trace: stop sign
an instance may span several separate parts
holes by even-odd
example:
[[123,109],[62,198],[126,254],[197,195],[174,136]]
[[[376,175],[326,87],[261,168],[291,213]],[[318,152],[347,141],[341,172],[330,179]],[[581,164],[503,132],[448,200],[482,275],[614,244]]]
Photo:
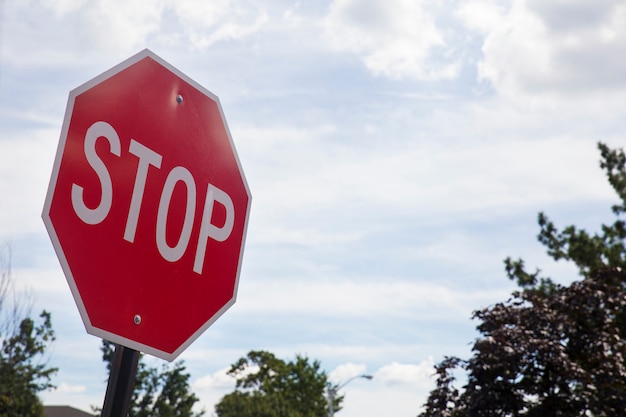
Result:
[[251,198],[218,98],[150,51],[145,50],[71,91],[42,216],[88,333],[169,360],[175,358],[235,302]]

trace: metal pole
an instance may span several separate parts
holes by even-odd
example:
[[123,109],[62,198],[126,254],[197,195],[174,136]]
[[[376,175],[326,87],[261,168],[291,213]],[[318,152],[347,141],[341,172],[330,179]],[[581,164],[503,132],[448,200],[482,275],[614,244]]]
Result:
[[334,417],[334,397],[335,391],[333,387],[329,384],[328,389],[328,404],[329,408],[328,411],[328,417]]
[[101,417],[127,417],[132,396],[140,352],[120,345],[116,345],[114,357],[111,368],[106,392]]

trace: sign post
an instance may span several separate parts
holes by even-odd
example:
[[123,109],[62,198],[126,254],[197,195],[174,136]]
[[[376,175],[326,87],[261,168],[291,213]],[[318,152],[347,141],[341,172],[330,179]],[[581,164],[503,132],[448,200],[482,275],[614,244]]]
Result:
[[112,363],[106,392],[101,417],[124,417],[128,415],[130,403],[132,396],[139,358],[139,352],[133,349],[124,347],[120,345],[116,345],[113,362]]
[[[235,303],[251,202],[251,195],[218,98],[212,93],[153,53],[146,49],[73,90],[70,94],[42,215],[47,230],[88,333],[121,345],[121,367],[109,382],[130,379],[124,364],[130,363],[131,373],[139,351],[172,361]],[[111,402],[111,412],[115,413],[117,402]]]

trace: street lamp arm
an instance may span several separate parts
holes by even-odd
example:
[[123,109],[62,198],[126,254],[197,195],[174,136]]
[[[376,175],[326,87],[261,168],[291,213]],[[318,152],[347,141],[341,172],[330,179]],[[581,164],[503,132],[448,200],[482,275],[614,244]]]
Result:
[[372,375],[361,374],[363,375],[357,375],[350,378],[344,382],[342,383],[333,390],[336,392],[342,388],[355,379],[362,378],[370,380],[374,378],[373,377]]
[[334,417],[334,403],[335,397],[340,389],[344,387],[349,383],[355,379],[360,378],[371,380],[374,377],[371,375],[361,374],[363,375],[357,375],[350,378],[344,382],[334,387],[329,383],[328,386],[328,417]]

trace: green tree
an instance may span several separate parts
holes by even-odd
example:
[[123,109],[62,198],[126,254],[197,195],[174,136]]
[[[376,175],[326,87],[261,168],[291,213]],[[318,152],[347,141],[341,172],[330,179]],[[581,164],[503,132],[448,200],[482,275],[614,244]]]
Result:
[[[308,358],[297,355],[294,361],[287,362],[266,351],[250,351],[246,357],[241,358],[231,366],[228,374],[236,379],[236,388],[232,393],[225,395],[215,407],[217,417],[320,417],[328,414],[328,402],[325,394],[328,386],[328,381],[326,373],[320,369],[320,363],[316,361],[310,362]],[[334,400],[334,410],[340,410],[343,396],[336,396]]]
[[10,251],[6,248],[0,252],[0,417],[38,417],[43,415],[43,406],[38,396],[39,392],[53,387],[50,379],[57,369],[49,366],[46,360],[46,352],[50,344],[54,339],[50,313],[43,311],[36,320],[31,317],[28,300],[20,296],[12,281],[10,263]]
[[[173,365],[163,364],[161,368],[149,366],[141,355],[138,367],[128,417],[199,417],[203,415],[204,411],[197,412],[193,411],[193,406],[200,400],[191,390],[189,382],[190,374],[186,372],[186,368],[183,361],[177,361]],[[101,349],[109,373],[113,359],[115,347],[113,343],[104,340]]]
[[[626,157],[622,149],[612,149],[600,143],[601,165],[620,202],[611,208],[617,219],[610,225],[602,225],[599,233],[592,234],[573,225],[560,230],[543,212],[538,215],[539,232],[538,239],[552,259],[574,262],[582,278],[568,286],[556,285],[552,279],[542,276],[539,269],[529,273],[522,259],[514,260],[507,258],[504,263],[507,276],[518,283],[520,290],[514,292],[509,300],[475,312],[473,317],[479,321],[477,328],[480,335],[473,345],[471,358],[467,360],[449,356],[436,366],[437,385],[428,398],[420,417],[515,416],[626,416],[626,277],[625,222],[621,218],[626,211]],[[460,389],[455,386],[457,372],[465,373],[467,382]]]

